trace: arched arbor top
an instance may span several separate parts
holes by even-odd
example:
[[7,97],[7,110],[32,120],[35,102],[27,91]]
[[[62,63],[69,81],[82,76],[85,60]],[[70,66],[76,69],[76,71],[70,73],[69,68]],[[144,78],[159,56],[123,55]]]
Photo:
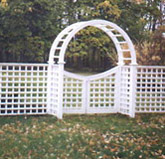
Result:
[[67,47],[72,38],[74,37],[76,33],[85,28],[89,26],[92,26],[98,28],[107,34],[113,42],[117,51],[118,57],[118,65],[124,65],[128,64],[135,65],[137,64],[136,59],[136,55],[134,47],[132,42],[129,37],[125,31],[115,24],[111,22],[104,20],[89,20],[91,21],[78,22],[71,25],[67,27],[62,31],[60,32],[54,41],[51,48],[49,56],[49,64],[51,64],[55,63],[55,61],[62,64],[63,62],[64,64],[64,58]]

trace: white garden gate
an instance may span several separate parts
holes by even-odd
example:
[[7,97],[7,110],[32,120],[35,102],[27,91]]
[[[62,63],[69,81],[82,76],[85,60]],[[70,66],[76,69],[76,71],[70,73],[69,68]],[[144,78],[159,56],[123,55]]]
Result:
[[[133,82],[136,74],[134,74],[134,65],[137,65],[136,60],[136,56],[133,44],[127,34],[119,27],[115,24],[104,20],[91,20],[93,21],[80,22],[73,24],[69,26],[60,33],[54,41],[50,51],[49,61],[48,78],[49,83],[48,88],[48,109],[49,113],[54,114],[61,118],[63,113],[114,113],[118,112],[129,115],[134,118],[134,104],[135,98],[133,94],[134,87]],[[89,26],[93,26],[98,28],[105,32],[112,40],[114,43],[117,51],[118,57],[118,67],[103,73],[97,75],[86,77],[78,76],[64,71],[64,60],[65,52],[70,41],[77,32],[84,28]],[[131,64],[129,68],[121,67],[127,63]]]
[[[26,115],[51,114],[56,116],[61,119],[63,114],[63,113],[72,114],[74,113],[79,114],[90,113],[88,114],[97,113],[121,113],[134,117],[136,112],[139,113],[146,113],[165,112],[165,66],[138,66],[136,62],[136,56],[133,44],[127,34],[119,27],[115,24],[104,20],[91,20],[93,21],[80,22],[73,24],[62,31],[54,41],[50,51],[49,62],[48,64],[31,64],[9,63],[0,63],[0,116],[9,115]],[[64,60],[65,52],[69,42],[76,33],[82,29],[89,26],[93,26],[98,28],[105,32],[110,37],[114,43],[118,54],[118,66],[105,72],[99,74],[85,77],[64,71]]]
[[117,67],[113,69],[100,74],[86,77],[82,76],[79,76],[65,71],[64,74],[63,105],[63,112],[66,113],[116,113],[115,98],[115,77],[118,69]]

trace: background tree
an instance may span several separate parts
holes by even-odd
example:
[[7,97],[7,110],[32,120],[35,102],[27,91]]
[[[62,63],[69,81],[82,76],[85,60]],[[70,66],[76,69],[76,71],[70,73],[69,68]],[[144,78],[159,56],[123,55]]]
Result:
[[[110,68],[115,65],[116,65],[116,58],[117,56],[116,51],[114,45],[107,35],[100,30],[96,28],[92,27],[87,27],[89,28],[84,29],[77,34],[70,43],[68,48],[67,51],[65,60],[67,61],[66,66],[66,67],[71,69],[71,70],[75,69],[83,71],[86,70],[94,72],[98,72],[106,70]],[[117,18],[119,18],[121,12],[116,4],[118,4],[117,3],[111,0],[107,1],[96,1],[98,2],[92,1],[87,0],[85,1],[78,1],[70,3],[71,4],[75,4],[73,11],[72,16],[72,21],[74,21],[87,20],[92,18],[101,19],[111,19],[111,21],[116,21]]]
[[1,56],[0,61],[23,62],[42,62],[47,61],[50,48],[52,42],[55,36],[58,34],[62,27],[60,22],[62,15],[60,14],[64,12],[59,10],[64,6],[59,2],[57,6],[56,1],[46,0],[34,0],[36,1],[30,0],[31,1],[23,0],[25,1],[19,0],[15,0],[13,1],[9,1],[7,7],[0,7],[0,17],[1,15],[0,22],[1,26],[0,31],[0,44],[1,48],[0,55]]
[[153,34],[151,37],[151,39],[148,43],[147,41],[144,43],[140,43],[136,46],[137,52],[137,59],[139,64],[146,65],[165,65],[165,37],[163,37],[163,33],[165,32],[165,26],[160,26]]
[[77,35],[73,38],[68,47],[65,58],[65,62],[67,60],[66,67],[71,68],[78,69],[76,70],[86,71],[86,70],[94,72],[100,72],[108,69],[116,65],[117,61],[115,57],[117,56],[114,44],[111,40],[105,33],[94,27],[88,27],[75,34]]
[[[164,11],[165,9],[163,1],[159,0],[96,0],[62,0],[64,1],[56,0],[52,1],[50,0],[7,0],[5,5],[0,4],[0,62],[47,62],[50,48],[53,41],[62,29],[71,24],[76,22],[94,19],[103,19],[117,23],[122,28],[127,32],[135,44],[138,54],[138,58],[141,64],[151,64],[151,61],[145,60],[148,56],[151,57],[151,53],[156,58],[152,58],[152,63],[164,64],[163,60],[164,56],[164,41],[160,35],[160,31],[164,25]],[[101,71],[115,65],[117,56],[112,42],[103,32],[93,27],[88,27],[77,34],[72,42],[71,41],[67,50],[66,58],[67,62],[67,67],[80,69],[85,67],[89,70],[96,71]]]

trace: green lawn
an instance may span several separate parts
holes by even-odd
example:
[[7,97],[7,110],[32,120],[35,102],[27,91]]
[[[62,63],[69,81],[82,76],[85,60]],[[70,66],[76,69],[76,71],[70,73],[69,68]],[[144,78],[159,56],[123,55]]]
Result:
[[48,158],[57,159],[117,159],[122,158],[129,159],[127,158],[134,159],[140,158],[147,159],[165,159],[165,114],[146,114],[136,115],[136,119],[132,119],[123,115],[116,114],[114,115],[81,115],[83,116],[75,115],[65,115],[63,120],[58,120],[52,116],[29,116],[25,117],[21,116],[13,117],[0,117],[0,159],[18,159],[16,158],[25,159],[50,159]]

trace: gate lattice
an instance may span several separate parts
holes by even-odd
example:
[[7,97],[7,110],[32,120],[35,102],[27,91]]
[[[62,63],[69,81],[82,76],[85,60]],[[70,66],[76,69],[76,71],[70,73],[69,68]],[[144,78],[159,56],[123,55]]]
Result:
[[64,74],[64,80],[63,101],[63,112],[66,113],[116,113],[115,96],[115,87],[116,83],[115,79],[117,72],[119,68],[117,66],[116,68],[100,74],[86,77],[73,74],[65,71]]

